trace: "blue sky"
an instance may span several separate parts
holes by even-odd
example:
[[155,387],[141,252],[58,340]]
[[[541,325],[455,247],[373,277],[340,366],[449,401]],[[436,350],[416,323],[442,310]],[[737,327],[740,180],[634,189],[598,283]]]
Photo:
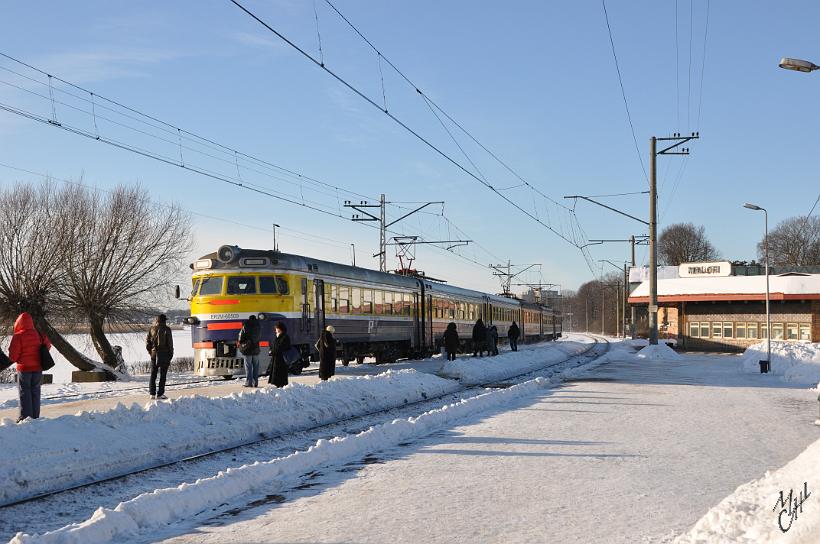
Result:
[[[0,24],[2,51],[99,94],[236,149],[331,184],[371,196],[386,192],[390,201],[444,200],[446,217],[477,243],[458,251],[481,263],[511,259],[513,263],[541,263],[541,279],[572,289],[593,276],[578,250],[518,211],[408,134],[228,2],[98,2],[21,2],[6,4]],[[750,200],[770,209],[771,223],[808,212],[820,189],[816,172],[819,75],[781,71],[776,64],[783,55],[820,61],[815,29],[820,7],[816,2],[711,2],[701,98],[706,1],[690,1],[608,1],[607,7],[639,149],[648,168],[648,138],[676,132],[700,131],[702,139],[691,144],[692,156],[659,158],[661,225],[687,220],[701,225],[726,259],[751,259],[762,231],[762,218],[740,206]],[[563,195],[641,191],[647,188],[627,121],[601,2],[370,1],[337,0],[335,4],[374,44],[435,101],[541,192],[564,204]],[[121,182],[142,182],[159,202],[175,202],[202,215],[195,216],[195,254],[207,253],[225,242],[247,247],[270,247],[270,223],[280,223],[280,249],[349,263],[351,242],[356,244],[358,264],[376,267],[377,231],[253,193],[0,111],[0,163],[106,188]],[[325,63],[371,96],[382,99],[378,59],[320,0],[316,2]],[[422,100],[383,64],[388,109],[460,162],[470,166]],[[246,5],[311,54],[319,55],[313,1],[247,1]],[[498,290],[490,270],[436,249],[418,247],[417,267],[460,286]],[[577,204],[576,218],[589,238],[622,238],[646,232],[641,225],[588,204]],[[471,159],[494,187],[511,187],[520,182],[463,139]],[[407,235],[423,231],[432,239],[449,233],[437,215],[422,214],[402,224]],[[520,186],[503,193],[543,219],[550,208]],[[605,202],[645,218],[647,195],[608,198]],[[50,109],[19,90],[0,84],[0,102]],[[621,262],[629,256],[624,244],[590,247],[592,258]],[[0,184],[37,177],[0,167]],[[267,190],[299,192],[298,186],[266,178]],[[300,192],[307,200],[335,198],[306,186]],[[57,106],[57,117],[70,120],[71,112]],[[678,9],[677,59],[675,32],[675,5]],[[15,76],[3,71],[0,80],[12,82]]]

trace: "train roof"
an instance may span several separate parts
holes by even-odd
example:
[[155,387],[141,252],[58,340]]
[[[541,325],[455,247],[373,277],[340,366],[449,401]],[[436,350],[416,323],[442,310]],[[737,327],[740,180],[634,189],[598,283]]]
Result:
[[195,272],[206,273],[210,271],[273,271],[289,270],[307,273],[315,273],[326,274],[336,277],[382,284],[399,288],[412,289],[418,286],[418,279],[357,267],[322,260],[293,254],[282,253],[278,251],[235,248],[234,258],[227,262],[220,260],[218,251],[203,256],[191,266]]

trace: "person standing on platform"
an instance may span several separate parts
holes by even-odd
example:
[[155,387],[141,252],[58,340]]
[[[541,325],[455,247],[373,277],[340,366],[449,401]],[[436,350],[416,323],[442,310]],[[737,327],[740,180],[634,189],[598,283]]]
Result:
[[517,345],[518,339],[520,335],[520,330],[518,326],[514,320],[508,330],[508,335],[510,346],[512,351],[517,351]]
[[450,322],[447,327],[443,335],[445,350],[447,354],[447,361],[455,361],[459,346],[459,339],[456,325],[454,322]]
[[247,321],[243,326],[239,333],[238,344],[239,350],[244,358],[246,374],[246,379],[244,387],[258,387],[259,370],[260,338],[261,331],[258,319],[255,315],[250,315]]
[[479,356],[483,356],[483,352],[485,351],[486,339],[487,330],[481,318],[479,318],[475,324],[472,331],[472,337],[474,353],[473,357]]
[[279,388],[284,387],[288,384],[288,366],[285,360],[285,353],[290,349],[291,345],[289,337],[287,333],[285,324],[281,321],[277,321],[274,328],[276,337],[272,343],[270,350],[271,364],[270,370],[268,375],[269,383]]
[[16,364],[19,402],[19,413],[18,422],[22,421],[27,418],[39,419],[41,397],[42,371],[40,351],[43,345],[50,350],[51,344],[48,338],[37,331],[30,313],[24,312],[17,317],[14,326],[12,339],[9,348],[9,359]]
[[[157,316],[154,324],[149,331],[146,338],[146,349],[151,357],[151,375],[149,385],[149,393],[152,399],[167,399],[164,393],[168,369],[173,357],[173,343],[172,330],[166,325],[167,319],[163,313]],[[156,382],[159,375],[159,383],[158,388]]]
[[336,357],[337,353],[336,345],[337,343],[334,337],[335,329],[332,325],[328,325],[321,334],[317,344],[320,357],[319,376],[322,381],[326,381],[335,374]]

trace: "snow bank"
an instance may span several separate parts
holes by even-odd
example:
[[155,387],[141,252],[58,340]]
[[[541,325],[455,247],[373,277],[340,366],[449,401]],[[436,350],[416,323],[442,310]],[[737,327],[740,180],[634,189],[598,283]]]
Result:
[[308,450],[296,452],[289,456],[228,469],[213,477],[172,488],[160,489],[121,503],[114,509],[99,508],[91,518],[80,524],[72,524],[42,535],[27,535],[20,533],[10,542],[16,544],[36,542],[50,544],[92,544],[124,539],[159,528],[180,519],[188,519],[210,509],[217,508],[244,494],[263,489],[266,495],[292,487],[305,472],[322,465],[337,464],[429,434],[456,420],[509,402],[532,393],[551,384],[550,380],[537,378],[506,389],[496,390],[427,412],[415,418],[401,419],[373,427],[359,434],[319,441]]
[[[715,542],[751,543],[771,542],[784,543],[820,543],[820,469],[820,439],[778,471],[766,473],[762,478],[742,485],[733,493],[707,512],[688,533],[678,537],[674,542],[681,544]],[[781,515],[781,511],[790,506],[778,504],[781,491],[787,503],[790,489],[794,491],[792,501],[796,500],[804,489],[804,484],[811,495],[803,505],[802,512],[797,508],[797,518],[792,521],[788,511]],[[789,531],[783,533],[780,524]]]
[[[543,345],[529,346],[516,352],[505,352],[499,356],[476,358],[463,356],[455,361],[447,361],[439,371],[439,375],[456,379],[466,384],[484,384],[539,370],[547,364],[564,360],[574,355],[581,353],[589,348],[589,344],[570,341],[563,341]],[[542,349],[547,347],[552,349]]]
[[640,360],[671,361],[677,361],[682,360],[682,356],[677,353],[665,343],[660,343],[656,345],[648,345],[637,352],[634,357]]
[[301,430],[445,394],[459,389],[459,383],[411,370],[385,372],[380,375],[338,379],[313,385],[293,384],[283,389],[263,389],[215,398],[192,396],[127,408],[121,404],[107,412],[87,412],[50,419],[28,420],[19,425],[7,418],[0,422],[0,442],[3,454],[0,458],[0,505],[47,492],[119,475],[219,449],[242,444],[257,438]]
[[[792,382],[817,384],[820,380],[820,343],[792,342],[772,340],[771,345],[772,358],[770,372],[775,375],[781,376],[787,381]],[[746,372],[759,373],[759,361],[767,358],[767,347],[766,340],[748,347],[741,358],[741,371]]]

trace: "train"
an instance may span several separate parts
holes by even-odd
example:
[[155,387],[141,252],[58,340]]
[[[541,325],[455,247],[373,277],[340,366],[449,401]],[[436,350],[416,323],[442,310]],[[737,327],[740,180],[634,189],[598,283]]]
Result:
[[195,370],[199,376],[222,376],[228,379],[244,373],[244,360],[237,350],[238,333],[250,315],[256,315],[261,324],[261,370],[269,367],[268,347],[275,336],[273,328],[277,320],[285,323],[292,344],[299,349],[304,367],[318,357],[313,344],[327,325],[333,325],[338,345],[337,357],[346,367],[352,360],[362,364],[368,356],[378,363],[390,363],[399,359],[427,357],[441,349],[445,328],[451,321],[456,324],[463,350],[472,351],[472,328],[478,318],[497,327],[500,342],[506,341],[508,327],[516,320],[521,330],[520,343],[561,338],[561,314],[549,306],[458,287],[423,277],[381,272],[278,251],[239,248],[231,245],[224,245],[192,263],[190,314],[185,321],[190,324]]

